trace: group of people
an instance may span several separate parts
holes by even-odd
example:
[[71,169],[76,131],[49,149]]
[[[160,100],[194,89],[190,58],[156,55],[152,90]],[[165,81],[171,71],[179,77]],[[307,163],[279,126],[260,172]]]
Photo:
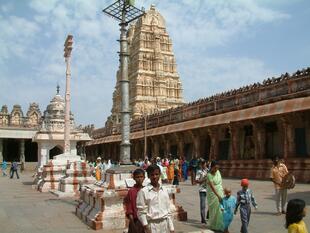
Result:
[[133,178],[136,183],[129,191],[125,199],[126,209],[126,214],[129,220],[129,224],[128,233],[174,233],[174,227],[170,204],[170,200],[168,190],[159,182],[161,174],[161,168],[156,164],[151,164],[145,169],[150,182],[144,188],[142,184],[145,178],[145,171],[141,168],[136,169],[133,173]]
[[97,181],[104,181],[105,177],[105,171],[115,166],[115,164],[110,161],[112,160],[104,160],[102,161],[101,157],[97,157],[96,162],[88,161],[87,162],[89,165],[92,173],[95,177]]
[[[213,230],[228,233],[229,231],[229,226],[233,219],[234,214],[236,214],[239,208],[240,211],[241,227],[240,233],[248,233],[248,226],[250,221],[251,211],[251,204],[256,210],[258,206],[254,196],[253,192],[249,187],[249,179],[241,179],[241,189],[237,193],[237,197],[233,196],[230,188],[223,188],[222,183],[222,179],[217,162],[215,161],[209,162],[202,159],[199,162],[199,167],[196,177],[196,181],[200,186],[199,192],[200,204],[201,222],[206,223],[207,218],[209,221],[209,227]],[[305,215],[305,203],[303,200],[297,199],[290,200],[286,209],[287,197],[287,188],[294,188],[294,180],[290,179],[292,176],[283,162],[279,158],[274,158],[270,174],[270,177],[275,187],[275,191],[276,207],[277,211],[275,215],[286,214],[286,225],[289,233],[308,233],[306,226],[302,219]],[[207,200],[208,206],[207,217],[206,215],[206,198]]]
[[[249,180],[245,178],[240,181],[241,188],[234,197],[229,187],[223,187],[222,182],[222,177],[220,172],[218,163],[215,161],[210,162],[203,159],[198,159],[196,172],[192,165],[196,163],[191,161],[189,165],[191,168],[192,174],[196,174],[193,183],[199,185],[200,209],[201,223],[206,224],[208,220],[209,228],[218,232],[229,233],[229,227],[233,220],[239,209],[241,222],[241,233],[247,233],[251,215],[251,205],[257,210],[258,205],[255,199],[253,190],[249,188],[250,184]],[[128,232],[145,232],[150,233],[159,232],[163,233],[170,232],[174,232],[173,223],[169,206],[169,196],[164,185],[165,179],[159,180],[164,177],[162,173],[166,171],[164,167],[168,168],[170,164],[179,164],[183,162],[169,161],[169,165],[165,159],[157,158],[151,162],[146,159],[143,163],[138,164],[139,168],[133,173],[133,177],[136,182],[135,186],[129,190],[126,200],[127,213],[130,223]],[[289,201],[286,208],[287,198],[287,191],[286,178],[289,173],[284,163],[276,157],[270,173],[270,177],[275,186],[276,205],[277,211],[274,215],[280,215],[285,214],[286,220],[286,227],[289,233],[308,233],[306,226],[302,219],[305,215],[305,201],[298,199],[293,199]],[[145,171],[150,179],[151,183],[144,187],[142,186],[145,176]],[[167,174],[167,182],[171,183],[168,178],[168,171]],[[208,206],[208,211],[205,210]]]
[[161,171],[161,180],[163,183],[167,183],[175,185],[179,185],[180,180],[181,181],[186,181],[188,178],[189,162],[184,158],[178,159],[177,157],[173,158],[171,155],[164,158],[156,157],[155,157],[150,161],[147,157],[143,162],[142,160],[134,161],[133,162],[135,165],[145,170],[152,164],[155,164],[159,166]]
[[[241,190],[237,192],[237,198],[233,196],[230,188],[223,188],[221,175],[218,164],[216,161],[209,162],[202,159],[199,162],[200,169],[197,170],[196,181],[200,186],[199,192],[200,202],[201,223],[206,224],[208,219],[209,227],[213,230],[228,233],[229,231],[229,226],[233,219],[233,215],[237,213],[238,207],[240,210],[240,214],[242,226],[240,231],[243,233],[247,233],[251,212],[251,203],[256,208],[258,206],[254,197],[253,191],[249,189],[249,179],[241,179]],[[206,201],[207,199],[208,206],[207,217],[206,214]]]
[[[185,158],[178,159],[168,156],[164,158],[156,157],[150,160],[146,159],[132,162],[139,168],[132,174],[136,184],[129,192],[127,198],[127,215],[130,221],[129,232],[173,232],[173,224],[169,207],[169,197],[163,184],[168,184],[179,185],[179,181],[187,181],[189,172],[191,176],[192,185],[199,184],[199,191],[201,223],[206,224],[208,220],[209,229],[222,232],[229,233],[229,227],[235,215],[239,209],[241,222],[241,233],[248,233],[248,229],[251,213],[251,204],[256,210],[258,206],[254,196],[253,192],[249,187],[250,183],[248,179],[242,179],[240,184],[241,188],[236,194],[236,198],[232,193],[231,188],[222,186],[222,177],[220,172],[218,163],[215,161],[210,161],[195,158],[188,162]],[[286,226],[290,232],[307,233],[307,231],[297,231],[291,230],[299,227],[306,229],[305,225],[302,221],[304,201],[300,200],[290,200],[286,210],[287,196],[287,182],[288,169],[282,161],[275,157],[271,170],[270,176],[275,188],[276,209],[277,209],[276,215],[286,214]],[[90,163],[97,181],[104,181],[104,174],[106,170],[119,164],[103,160],[99,156],[95,163]],[[145,178],[145,171],[151,182],[145,187],[141,186]],[[297,209],[300,210],[299,217],[295,218]],[[158,202],[159,199],[164,201]]]
[[[15,161],[14,160],[11,164],[10,171],[10,178],[12,179],[14,176],[15,173],[18,180],[19,179],[18,168],[18,163]],[[6,171],[8,167],[8,165],[6,161],[4,159],[1,166],[2,174],[2,176],[7,176],[7,172]],[[23,165],[21,165],[21,170],[22,172]]]

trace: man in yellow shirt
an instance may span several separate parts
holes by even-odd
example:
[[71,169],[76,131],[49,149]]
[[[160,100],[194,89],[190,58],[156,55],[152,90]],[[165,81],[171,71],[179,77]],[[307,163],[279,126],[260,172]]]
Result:
[[273,167],[271,168],[270,177],[273,183],[274,183],[275,191],[275,195],[277,212],[276,215],[278,215],[285,214],[285,208],[287,200],[287,190],[282,184],[283,178],[288,174],[288,170],[284,163],[281,163],[278,157],[273,158]]

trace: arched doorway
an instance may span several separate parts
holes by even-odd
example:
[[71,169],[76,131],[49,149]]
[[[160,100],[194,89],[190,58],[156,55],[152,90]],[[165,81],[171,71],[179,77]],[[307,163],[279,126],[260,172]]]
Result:
[[63,152],[62,148],[58,145],[56,146],[49,151],[49,159],[53,159],[54,156],[58,155],[63,153]]

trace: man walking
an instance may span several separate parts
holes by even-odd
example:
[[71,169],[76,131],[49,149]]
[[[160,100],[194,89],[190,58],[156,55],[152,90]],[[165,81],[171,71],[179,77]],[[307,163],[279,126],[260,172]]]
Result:
[[10,178],[12,179],[14,175],[15,172],[18,180],[19,179],[18,170],[18,165],[16,161],[14,161],[11,166],[11,174]]
[[286,187],[283,186],[282,181],[283,183],[283,178],[288,174],[288,170],[286,166],[282,163],[280,162],[278,157],[273,158],[273,167],[271,168],[271,172],[270,177],[273,183],[274,183],[275,191],[275,195],[277,212],[276,215],[278,215],[285,214],[285,207],[287,200],[287,191]]

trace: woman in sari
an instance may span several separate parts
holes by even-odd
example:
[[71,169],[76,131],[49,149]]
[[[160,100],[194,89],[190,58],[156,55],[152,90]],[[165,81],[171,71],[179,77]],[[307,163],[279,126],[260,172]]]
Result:
[[173,161],[174,160],[170,160],[170,163],[167,169],[167,174],[168,182],[171,184],[174,179],[174,169],[175,165]]
[[223,231],[224,229],[223,215],[222,212],[220,208],[220,203],[224,195],[223,193],[222,180],[221,175],[218,169],[218,164],[216,161],[212,161],[211,164],[210,170],[207,175],[207,197],[209,213],[209,225],[210,229],[217,231]]
[[95,170],[95,176],[97,181],[100,181],[101,179],[101,174],[102,168],[101,157],[99,157],[98,156],[96,165]]

